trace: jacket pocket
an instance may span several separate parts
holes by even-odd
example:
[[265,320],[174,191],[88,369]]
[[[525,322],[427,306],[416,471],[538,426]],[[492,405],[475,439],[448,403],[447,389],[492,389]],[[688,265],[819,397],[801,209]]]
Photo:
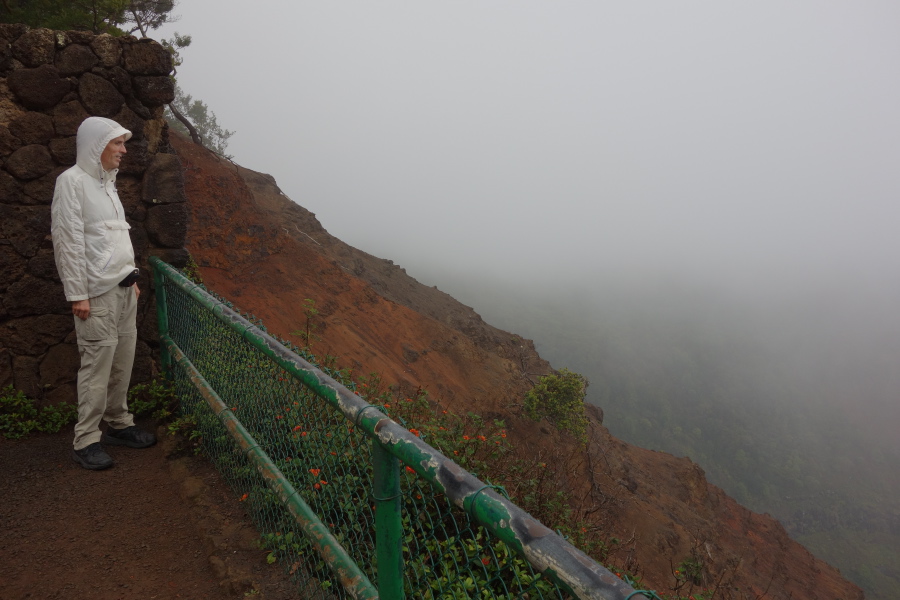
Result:
[[128,235],[127,231],[130,227],[127,222],[119,220],[104,221],[99,229],[100,235],[99,246],[101,250],[98,254],[94,266],[95,272],[101,275],[107,271],[113,262],[114,255],[121,242],[122,237]]

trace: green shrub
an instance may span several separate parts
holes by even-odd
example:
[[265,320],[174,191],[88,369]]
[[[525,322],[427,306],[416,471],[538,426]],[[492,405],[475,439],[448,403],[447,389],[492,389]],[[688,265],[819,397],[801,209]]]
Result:
[[535,421],[545,417],[559,429],[567,431],[583,443],[587,441],[586,431],[588,422],[584,407],[584,399],[589,381],[583,376],[564,368],[557,374],[552,374],[541,377],[538,384],[526,393],[524,407],[527,415]]
[[188,453],[196,455],[201,453],[202,449],[203,436],[201,431],[198,427],[198,418],[192,414],[176,418],[167,424],[167,434],[176,438],[176,448],[173,454]]
[[35,431],[39,432],[54,433],[75,420],[78,411],[74,405],[66,403],[39,408],[32,399],[27,398],[23,392],[15,389],[10,385],[0,391],[0,435],[10,439],[20,439]]
[[152,416],[157,419],[163,420],[168,418],[174,413],[177,406],[178,399],[171,384],[163,380],[154,380],[148,383],[135,385],[128,391],[128,408],[136,416]]
[[187,278],[195,284],[202,285],[203,281],[199,266],[195,261],[193,257],[189,254],[188,259],[185,265],[181,270],[181,273]]

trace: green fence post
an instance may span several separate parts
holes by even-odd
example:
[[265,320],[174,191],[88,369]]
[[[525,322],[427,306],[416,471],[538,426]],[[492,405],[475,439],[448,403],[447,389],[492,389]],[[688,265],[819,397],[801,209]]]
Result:
[[372,440],[373,480],[373,494],[376,508],[375,513],[376,537],[377,583],[380,600],[404,600],[404,592],[402,544],[403,534],[400,505],[400,472],[398,459],[381,447],[377,440]]
[[160,358],[162,370],[165,377],[170,380],[172,379],[171,358],[167,345],[163,341],[169,334],[167,305],[166,302],[165,279],[161,269],[157,265],[158,258],[152,257],[150,261],[153,272],[159,337],[161,341],[160,346]]

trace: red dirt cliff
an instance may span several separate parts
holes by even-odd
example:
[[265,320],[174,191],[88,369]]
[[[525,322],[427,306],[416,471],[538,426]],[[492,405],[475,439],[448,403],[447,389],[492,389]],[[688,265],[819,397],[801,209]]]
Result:
[[863,600],[863,592],[792,539],[774,518],[749,511],[707,481],[701,468],[689,460],[632,446],[612,437],[602,425],[602,412],[591,408],[591,436],[586,450],[548,425],[522,418],[520,400],[539,375],[550,371],[550,365],[538,356],[531,341],[489,326],[472,310],[440,291],[418,283],[397,266],[349,246],[328,234],[313,214],[284,196],[271,176],[251,171],[219,158],[173,132],[171,142],[183,164],[191,214],[187,245],[208,287],[261,318],[270,331],[286,339],[305,326],[304,299],[315,299],[321,325],[312,351],[340,357],[340,365],[362,375],[373,371],[404,389],[423,387],[456,413],[470,410],[504,419],[513,438],[535,455],[556,458],[554,484],[569,486],[573,496],[592,503],[591,523],[623,541],[610,562],[639,570],[647,587],[668,593],[675,583],[674,569],[690,556],[705,564],[705,586],[718,589],[715,598],[754,599]]

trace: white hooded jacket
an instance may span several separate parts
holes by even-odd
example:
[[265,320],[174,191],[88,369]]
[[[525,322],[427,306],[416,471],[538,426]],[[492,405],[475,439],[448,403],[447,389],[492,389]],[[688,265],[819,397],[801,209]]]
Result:
[[126,140],[131,138],[132,133],[112,120],[99,117],[89,117],[79,127],[76,140],[77,152],[76,165],[62,173],[57,179],[51,210],[51,229],[56,265],[63,284],[66,299],[71,302],[97,297],[113,288],[134,269],[134,255],[123,208],[116,191],[115,182],[117,170],[105,171],[101,164],[101,154],[111,140],[124,135]]

